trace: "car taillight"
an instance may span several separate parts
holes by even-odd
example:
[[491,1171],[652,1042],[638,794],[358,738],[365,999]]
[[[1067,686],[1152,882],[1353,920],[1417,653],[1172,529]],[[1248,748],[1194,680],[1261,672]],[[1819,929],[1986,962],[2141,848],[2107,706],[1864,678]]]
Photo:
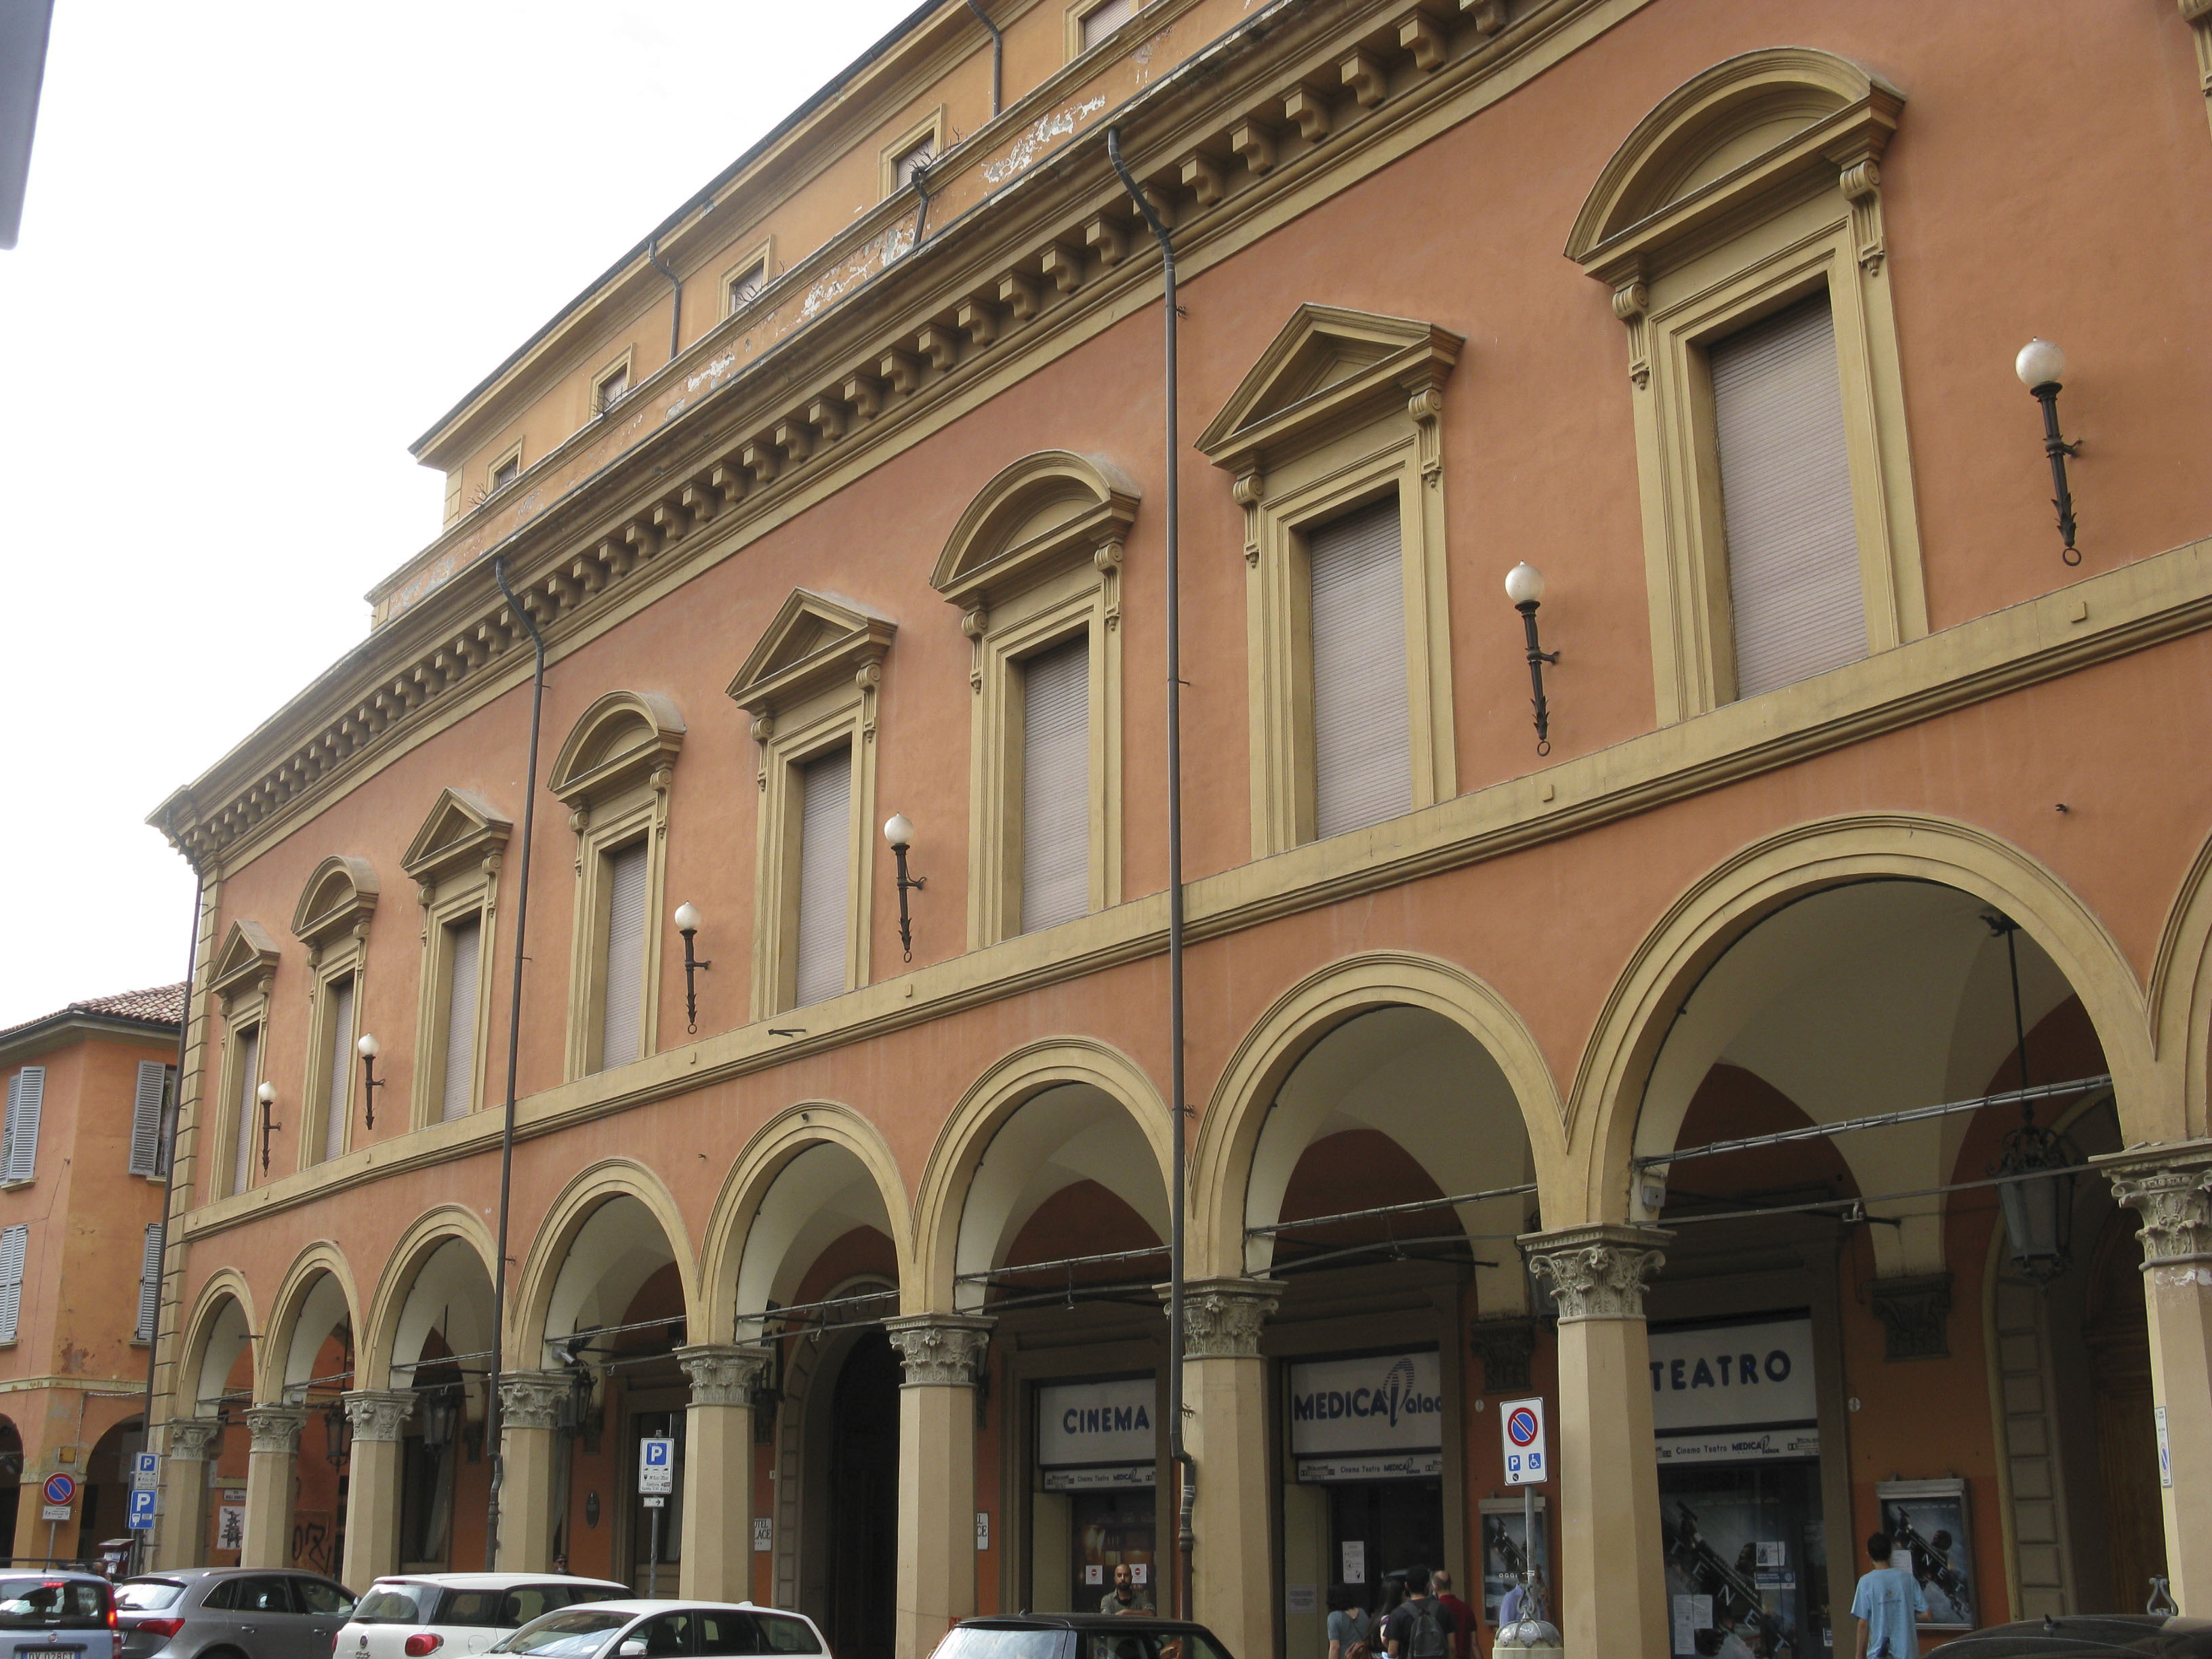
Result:
[[180,1618],[149,1618],[139,1620],[136,1627],[139,1631],[149,1632],[166,1639],[175,1637],[181,1630],[185,1621]]
[[410,1635],[405,1638],[404,1651],[410,1659],[426,1659],[438,1651],[443,1645],[443,1638],[437,1634],[425,1632]]

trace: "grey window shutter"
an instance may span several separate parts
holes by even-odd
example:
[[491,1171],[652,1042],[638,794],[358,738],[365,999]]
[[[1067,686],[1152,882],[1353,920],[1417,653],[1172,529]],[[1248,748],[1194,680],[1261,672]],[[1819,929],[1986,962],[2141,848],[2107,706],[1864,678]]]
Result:
[[34,1179],[36,1156],[46,1068],[38,1065],[22,1067],[17,1077],[11,1111],[7,1152],[7,1179],[12,1182]]
[[1738,696],[1752,696],[1866,656],[1868,641],[1832,316],[1825,294],[1716,343],[1708,352],[1735,635]]
[[139,1298],[135,1337],[139,1341],[151,1341],[157,1315],[163,1256],[163,1226],[157,1222],[145,1226]]
[[1030,658],[1024,663],[1023,783],[1020,857],[1023,931],[1035,931],[1085,915],[1090,909],[1090,766],[1089,650],[1087,635]]
[[811,761],[800,769],[801,801],[794,985],[794,1005],[803,1006],[842,994],[846,988],[850,907],[851,750],[847,747]]
[[238,1038],[238,1097],[232,1192],[233,1195],[247,1190],[257,1120],[258,1057],[259,1032],[258,1025],[242,1032]]
[[28,1226],[20,1224],[0,1230],[0,1343],[12,1343],[18,1339],[22,1285],[25,1279]]
[[327,1097],[324,1158],[336,1158],[344,1150],[348,1102],[355,1055],[352,1048],[356,980],[351,976],[326,987],[325,994],[331,998],[328,1034],[331,1047],[326,1085]]
[[1413,796],[1400,507],[1395,496],[1311,530],[1307,536],[1310,606],[1316,836],[1323,839],[1409,811]]
[[641,840],[607,856],[608,917],[600,1068],[605,1069],[637,1060],[641,1051],[645,928],[647,881],[647,845]]
[[160,1140],[167,1098],[168,1066],[159,1061],[141,1061],[138,1066],[133,1109],[129,1174],[150,1176],[159,1174]]
[[1106,3],[1098,7],[1084,17],[1082,23],[1082,45],[1086,51],[1132,15],[1134,9],[1134,0],[1107,0]]
[[20,1073],[9,1078],[3,1130],[0,1128],[0,1179],[4,1179],[11,1161],[21,1080]]
[[467,1116],[472,1109],[477,1065],[476,1048],[483,920],[479,915],[448,925],[449,967],[441,1115],[443,1121],[451,1121]]

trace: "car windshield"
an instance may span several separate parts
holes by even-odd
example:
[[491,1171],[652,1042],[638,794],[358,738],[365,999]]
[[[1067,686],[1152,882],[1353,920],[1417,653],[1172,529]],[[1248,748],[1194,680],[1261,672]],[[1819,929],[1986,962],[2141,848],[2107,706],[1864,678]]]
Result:
[[0,1628],[46,1627],[57,1624],[106,1624],[108,1587],[96,1581],[33,1577],[10,1577],[0,1580]]
[[416,1583],[382,1583],[373,1585],[353,1611],[352,1621],[358,1624],[417,1624],[425,1622],[422,1608],[435,1594],[435,1586]]
[[1068,1632],[1054,1629],[999,1629],[962,1627],[951,1631],[935,1650],[932,1659],[1060,1659],[1068,1640]]
[[155,1579],[141,1579],[126,1582],[116,1587],[115,1598],[119,1611],[155,1611],[172,1607],[184,1593],[185,1586],[181,1582]]
[[546,1616],[521,1629],[489,1649],[493,1652],[543,1656],[549,1659],[586,1659],[597,1652],[609,1634],[630,1623],[635,1613],[575,1609]]

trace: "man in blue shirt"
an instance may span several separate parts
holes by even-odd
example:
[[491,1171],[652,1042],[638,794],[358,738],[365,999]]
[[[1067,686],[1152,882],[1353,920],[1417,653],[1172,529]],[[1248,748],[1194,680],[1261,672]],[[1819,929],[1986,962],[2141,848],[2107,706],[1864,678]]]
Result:
[[1877,1532],[1866,1540],[1872,1569],[1859,1578],[1850,1610],[1857,1620],[1856,1659],[1917,1659],[1916,1621],[1928,1618],[1929,1606],[1911,1569],[1892,1567],[1893,1540],[1887,1535]]

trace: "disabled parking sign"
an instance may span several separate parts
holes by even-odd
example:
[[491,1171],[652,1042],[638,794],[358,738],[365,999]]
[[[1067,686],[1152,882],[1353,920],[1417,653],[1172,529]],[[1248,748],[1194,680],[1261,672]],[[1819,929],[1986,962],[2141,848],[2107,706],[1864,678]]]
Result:
[[1549,1478],[1543,1401],[1539,1397],[1502,1402],[1500,1409],[1507,1485],[1521,1486],[1544,1484]]

